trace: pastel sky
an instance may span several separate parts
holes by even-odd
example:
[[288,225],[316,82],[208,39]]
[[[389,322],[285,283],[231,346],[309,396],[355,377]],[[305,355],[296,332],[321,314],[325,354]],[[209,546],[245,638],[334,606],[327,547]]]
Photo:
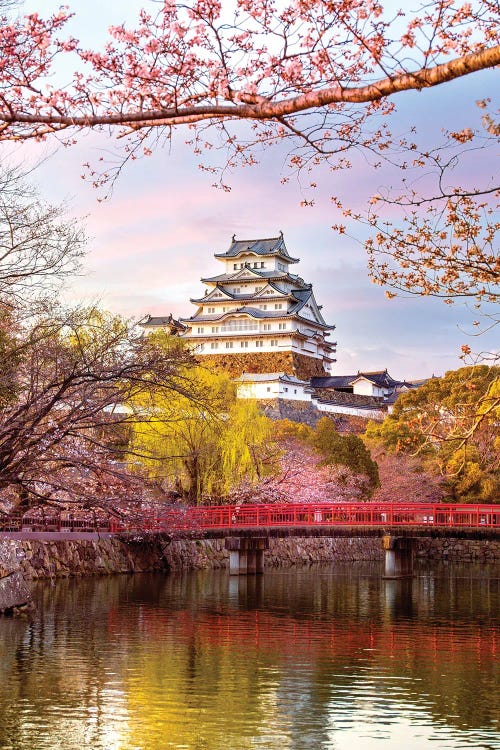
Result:
[[[81,179],[83,163],[113,151],[113,142],[104,134],[90,134],[68,149],[53,143],[40,146],[2,146],[2,157],[12,161],[45,159],[33,175],[44,197],[53,202],[68,201],[70,213],[84,217],[90,239],[84,274],[65,293],[69,300],[100,300],[103,306],[117,313],[140,317],[150,313],[188,316],[195,311],[188,298],[201,296],[204,290],[199,278],[220,272],[212,253],[226,250],[234,232],[239,239],[275,236],[282,230],[290,253],[302,261],[292,269],[314,285],[316,297],[328,322],[337,326],[334,336],[338,342],[336,375],[387,367],[393,376],[411,378],[424,377],[458,367],[461,343],[467,343],[475,350],[495,348],[494,334],[471,340],[468,334],[474,314],[461,304],[448,306],[437,300],[416,298],[387,300],[383,290],[368,281],[365,254],[361,244],[349,236],[338,237],[330,227],[339,220],[330,201],[331,194],[342,194],[354,202],[367,190],[387,183],[391,176],[369,173],[361,160],[348,174],[320,172],[314,197],[295,180],[282,186],[284,153],[278,149],[264,152],[258,166],[230,174],[231,193],[212,188],[211,177],[197,168],[197,161],[179,135],[171,149],[157,149],[152,156],[129,165],[119,179],[110,199],[98,203],[99,194]],[[438,122],[440,128],[452,122],[470,124],[470,117],[477,117],[472,102],[487,95],[494,74],[486,73],[457,82],[442,90],[408,95],[401,99],[401,130],[414,123],[425,129]],[[104,38],[107,25],[133,19],[138,2],[71,0],[70,5],[77,15],[70,30],[91,46]],[[60,4],[51,0],[29,0],[23,8],[45,14]],[[304,197],[316,199],[314,207],[300,207]]]

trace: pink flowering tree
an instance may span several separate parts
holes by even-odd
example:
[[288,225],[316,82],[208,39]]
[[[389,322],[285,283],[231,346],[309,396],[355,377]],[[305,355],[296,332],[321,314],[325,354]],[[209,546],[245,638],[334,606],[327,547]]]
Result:
[[[442,133],[441,124],[432,144],[420,139],[414,128],[400,136],[397,106],[403,92],[414,91],[424,98],[426,90],[500,65],[500,21],[497,0],[433,0],[424,4],[404,3],[399,11],[376,0],[284,0],[239,0],[230,8],[219,0],[146,2],[135,27],[112,26],[104,48],[90,50],[64,30],[71,11],[65,8],[46,18],[36,13],[15,19],[3,17],[0,30],[0,139],[16,141],[57,137],[68,145],[89,129],[106,130],[123,150],[117,162],[86,166],[95,185],[114,179],[126,161],[148,154],[180,128],[208,170],[219,173],[218,183],[223,185],[226,166],[254,164],[262,147],[287,146],[290,173],[303,172],[311,189],[316,185],[315,169],[325,162],[333,170],[356,168],[357,154],[363,154],[363,168],[389,169],[392,187],[369,196],[364,210],[343,196],[331,195],[340,215],[334,226],[340,233],[357,221],[368,228],[364,233],[372,279],[388,288],[389,297],[400,290],[446,298],[471,298],[477,303],[498,300],[499,262],[494,243],[498,228],[498,182],[488,169],[483,178],[472,168],[485,150],[497,147],[500,126],[492,97],[477,101],[482,121]],[[225,157],[221,166],[209,161],[222,148]]]
[[234,489],[228,498],[229,502],[237,504],[246,503],[311,503],[352,502],[363,500],[366,495],[368,478],[363,475],[354,473],[345,466],[321,465],[322,457],[309,445],[302,440],[291,436],[279,441],[281,456],[276,473],[268,476],[255,484],[244,483]]
[[[126,161],[150,155],[177,130],[181,130],[204,166],[224,189],[227,166],[255,164],[263,147],[287,149],[289,170],[283,180],[299,172],[308,190],[314,190],[323,164],[333,171],[358,168],[361,159],[364,180],[367,167],[388,173],[377,181],[383,186],[361,200],[332,194],[332,224],[337,231],[358,234],[367,248],[371,279],[384,286],[389,297],[401,292],[442,298],[449,303],[458,298],[486,308],[488,325],[498,321],[487,305],[500,299],[498,241],[500,187],[496,171],[490,169],[500,130],[495,86],[475,103],[477,116],[457,126],[440,123],[444,113],[436,113],[436,133],[423,137],[410,125],[399,134],[398,105],[404,92],[418,92],[417,108],[428,90],[486,70],[497,71],[500,63],[500,20],[497,0],[431,0],[425,3],[402,2],[400,10],[376,0],[238,0],[230,7],[219,0],[146,1],[135,26],[113,25],[103,49],[89,49],[65,32],[71,11],[65,8],[46,18],[36,13],[17,18],[5,13],[0,25],[0,140],[17,142],[57,138],[69,146],[90,129],[107,131],[121,152],[115,162],[88,163],[86,175],[96,187],[114,180]],[[487,169],[475,168],[481,160]]]

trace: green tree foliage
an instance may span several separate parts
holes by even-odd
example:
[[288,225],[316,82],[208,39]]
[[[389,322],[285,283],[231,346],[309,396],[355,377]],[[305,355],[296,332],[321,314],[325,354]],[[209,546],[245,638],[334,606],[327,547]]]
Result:
[[396,403],[392,414],[387,417],[382,424],[370,423],[366,433],[367,438],[383,444],[389,451],[417,454],[421,455],[427,467],[431,467],[446,478],[451,500],[462,502],[498,502],[500,489],[500,439],[498,435],[500,380],[500,368],[481,365],[448,372],[443,378],[433,378],[420,388],[401,395]]
[[260,414],[255,403],[250,401],[237,401],[234,386],[226,374],[199,367],[181,369],[177,377],[177,391],[166,397],[160,392],[153,391],[148,397],[136,400],[132,405],[138,416],[131,443],[130,462],[145,468],[150,478],[157,479],[166,490],[175,490],[192,503],[200,503],[207,497],[212,502],[222,501],[233,485],[245,479],[251,482],[258,480],[268,471],[269,446],[272,442],[272,422]]
[[337,431],[334,421],[326,416],[319,420],[315,429],[311,433],[309,440],[312,445],[323,457],[322,465],[339,465],[346,466],[355,474],[361,474],[368,477],[368,492],[369,496],[380,485],[377,464],[372,458],[362,439],[355,435],[340,435]]

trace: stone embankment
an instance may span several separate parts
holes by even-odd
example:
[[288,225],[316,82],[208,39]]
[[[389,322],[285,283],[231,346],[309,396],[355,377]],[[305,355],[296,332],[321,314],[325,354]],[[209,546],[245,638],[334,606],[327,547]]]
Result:
[[275,567],[290,566],[295,564],[322,563],[336,562],[369,561],[381,560],[383,555],[380,539],[367,537],[361,538],[337,537],[339,538],[322,537],[316,538],[286,537],[270,540],[270,548],[265,554],[265,563]]
[[426,559],[434,561],[467,562],[472,562],[484,564],[496,563],[500,562],[500,540],[484,539],[480,540],[452,538],[419,538],[415,544],[415,555],[417,559]]
[[[159,535],[151,538],[110,538],[95,540],[63,540],[53,541],[5,539],[0,542],[0,576],[19,569],[26,579],[99,575],[167,570],[215,568],[227,567],[228,555],[223,540],[172,540]],[[266,553],[266,563],[271,566],[286,566],[316,562],[367,560],[381,559],[382,553],[379,539],[359,538],[284,538],[270,540],[270,549]]]
[[[111,574],[188,569],[222,568],[227,566],[228,556],[223,540],[170,540],[165,536],[157,535],[152,537],[55,540],[0,539],[0,611],[10,610],[29,601],[29,589],[24,582],[29,580],[59,577],[105,575]],[[382,560],[382,546],[379,538],[320,537],[314,538],[287,537],[270,540],[270,548],[265,554],[265,565],[272,567],[289,566],[297,564]],[[441,538],[421,538],[415,542],[415,557],[422,559],[464,562],[494,563],[500,561],[500,540],[472,540]]]
[[27,584],[23,573],[20,568],[19,562],[22,555],[22,550],[12,541],[0,542],[0,613],[5,612],[12,612],[19,608],[28,605],[31,597],[29,586]]

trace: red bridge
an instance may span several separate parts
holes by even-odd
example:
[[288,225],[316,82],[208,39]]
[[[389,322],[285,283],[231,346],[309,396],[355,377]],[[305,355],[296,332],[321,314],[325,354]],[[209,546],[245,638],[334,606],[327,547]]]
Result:
[[281,527],[295,528],[312,527],[330,528],[335,527],[403,527],[488,528],[500,527],[500,505],[468,505],[381,503],[334,503],[298,504],[278,504],[214,506],[202,506],[190,508],[184,511],[172,510],[151,520],[153,527],[181,530],[218,530],[265,529]]
[[37,508],[21,517],[0,520],[0,533],[19,538],[57,539],[66,538],[90,538],[103,535],[123,535],[166,534],[170,536],[197,538],[226,538],[226,547],[229,552],[231,575],[262,573],[264,568],[264,550],[269,548],[269,538],[279,536],[381,536],[385,557],[385,578],[397,578],[412,575],[414,539],[421,536],[442,536],[483,539],[500,539],[500,505],[464,505],[397,503],[298,503],[289,504],[200,506],[196,507],[168,506],[149,507],[128,515],[110,515],[97,510],[58,512],[49,508]]
[[298,535],[306,528],[313,532],[315,528],[321,536],[331,531],[343,529],[373,529],[378,534],[386,529],[409,529],[414,536],[433,530],[492,530],[500,533],[500,505],[470,505],[395,503],[368,503],[313,503],[199,506],[195,507],[169,506],[148,507],[133,514],[118,516],[98,510],[58,511],[48,507],[35,509],[19,517],[0,519],[0,532],[28,532],[161,533],[187,533],[223,537],[243,531],[261,533],[271,529],[296,530]]

